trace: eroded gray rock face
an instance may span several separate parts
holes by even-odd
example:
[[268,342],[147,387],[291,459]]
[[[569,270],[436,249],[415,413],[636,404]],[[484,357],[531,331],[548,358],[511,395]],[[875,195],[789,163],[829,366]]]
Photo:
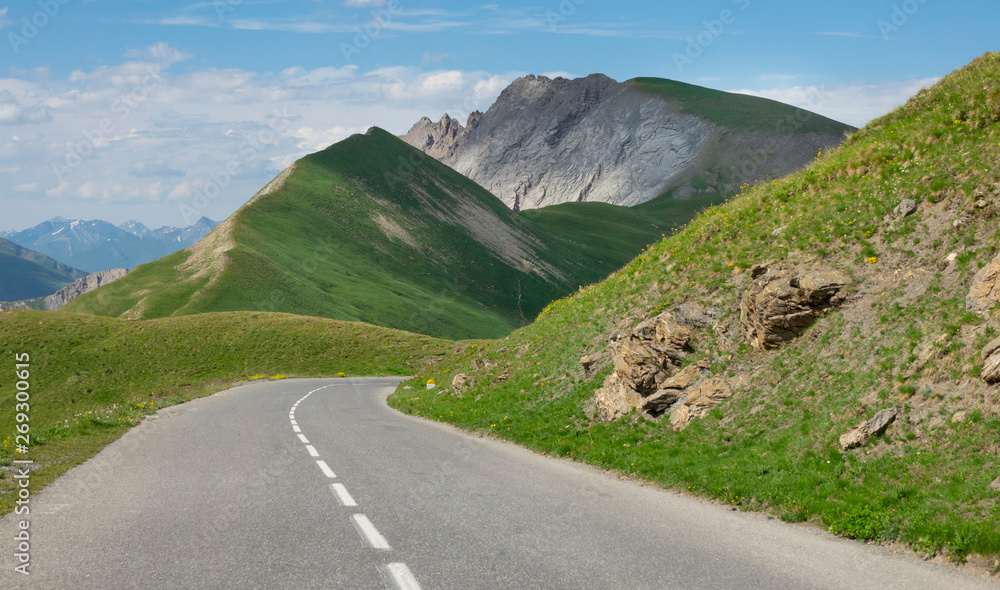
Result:
[[567,202],[594,201],[630,206],[650,200],[667,188],[671,178],[683,172],[695,160],[702,144],[712,136],[715,127],[697,117],[681,113],[667,101],[635,91],[603,75],[574,80],[529,76],[514,81],[484,115],[474,114],[465,128],[446,115],[437,125],[424,118],[403,139],[482,185],[514,210],[530,209]]
[[45,298],[45,309],[49,311],[55,311],[61,308],[78,296],[96,289],[101,286],[111,283],[127,274],[129,270],[122,268],[97,272],[79,279],[53,294]]
[[709,165],[732,172],[718,189],[733,190],[744,179],[784,176],[811,160],[818,149],[841,142],[842,137],[797,133],[731,131],[694,115],[682,112],[674,102],[636,90],[630,83],[620,83],[599,73],[575,80],[529,76],[513,81],[486,113],[473,113],[464,127],[446,114],[437,124],[424,117],[402,139],[480,184],[514,210],[532,209],[566,202],[591,201],[633,206],[650,200],[675,187],[679,198],[689,198],[700,191],[685,184],[690,175]]

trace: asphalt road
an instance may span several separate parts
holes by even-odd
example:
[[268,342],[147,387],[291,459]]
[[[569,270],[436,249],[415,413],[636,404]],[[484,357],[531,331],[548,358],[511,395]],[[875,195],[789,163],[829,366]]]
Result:
[[960,589],[997,588],[995,584],[878,548],[834,538],[812,528],[796,526],[628,482],[570,462],[538,456],[517,447],[469,435],[392,411],[384,403],[398,379],[292,380],[245,386],[165,410],[32,498],[30,576],[13,573],[17,516],[0,520],[1,588],[211,588],[636,589]]

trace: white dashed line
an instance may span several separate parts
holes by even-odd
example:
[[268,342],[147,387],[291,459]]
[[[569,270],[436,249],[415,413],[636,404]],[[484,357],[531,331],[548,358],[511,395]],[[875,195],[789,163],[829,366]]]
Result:
[[319,467],[328,478],[335,478],[336,476],[335,474],[323,460],[317,460],[316,462]]
[[[367,544],[375,549],[390,550],[390,545],[364,514],[353,514],[352,522]],[[420,590],[420,586],[406,564],[399,562],[384,565],[385,570],[395,583],[399,590]],[[312,457],[317,457],[320,455],[304,435],[295,419],[294,413],[298,406],[307,398],[314,393],[333,385],[329,385],[312,391],[292,405],[289,414],[289,418],[293,429]],[[357,503],[349,493],[344,485],[340,483],[334,483],[329,486],[343,507],[356,507]],[[318,459],[316,463],[328,478],[336,478],[335,474],[325,462]]]
[[386,567],[388,571],[393,578],[400,590],[420,590],[420,587],[410,570],[404,563],[389,563]]
[[387,550],[391,549],[390,545],[374,526],[368,518],[363,514],[356,514],[352,516],[352,520],[358,530],[368,543],[372,547],[376,549],[383,549]]
[[348,492],[345,486],[339,483],[331,484],[331,488],[341,505],[347,507],[351,507],[358,506],[356,502]]

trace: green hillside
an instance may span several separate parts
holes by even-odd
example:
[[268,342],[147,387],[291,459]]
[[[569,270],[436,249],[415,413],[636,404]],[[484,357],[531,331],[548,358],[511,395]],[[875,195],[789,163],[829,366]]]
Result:
[[[807,522],[862,541],[899,541],[940,563],[961,561],[976,553],[997,557],[1000,547],[1000,390],[983,379],[983,347],[1000,335],[998,308],[987,303],[980,314],[966,308],[975,275],[997,255],[1000,215],[1000,54],[990,53],[913,97],[904,107],[873,122],[799,173],[755,186],[698,216],[686,228],[655,244],[613,276],[550,305],[533,324],[500,341],[472,344],[427,369],[410,386],[432,377],[445,386],[433,392],[400,389],[389,401],[402,410],[517,442],[540,451],[620,471],[631,477],[712,498],[739,509],[764,511],[790,522]],[[636,409],[611,422],[599,420],[597,391],[643,361],[621,355],[621,367],[612,366],[613,351],[645,338],[639,324],[666,311],[679,325],[673,350],[682,373],[703,381],[656,392],[666,398],[660,417]],[[834,285],[813,316],[771,316],[753,307],[770,296],[772,302],[808,300],[823,279]],[[861,423],[895,407],[896,420],[856,448],[840,439]],[[774,320],[779,340],[758,351],[749,328]],[[449,387],[455,374],[469,375],[472,386]],[[798,277],[779,290],[770,277]],[[801,322],[797,338],[780,326]],[[587,355],[590,372],[579,363]],[[903,199],[916,201],[912,212]]]
[[[209,314],[136,322],[58,312],[0,312],[0,350],[11,368],[0,376],[0,387],[10,395],[10,403],[0,404],[0,424],[16,425],[13,399],[15,354],[28,353],[32,396],[30,400],[31,459],[43,466],[31,476],[36,491],[75,465],[79,465],[155,410],[230,387],[234,382],[289,377],[334,377],[338,374],[371,376],[411,374],[431,358],[451,350],[453,345],[443,340],[360,324],[282,314],[240,312]],[[0,466],[17,458],[14,427],[0,435]],[[0,515],[13,508],[15,482],[0,471]]]
[[136,319],[175,316],[215,311],[262,310],[357,321],[449,338],[502,336],[531,319],[549,302],[608,275],[673,226],[626,209],[607,205],[562,208],[549,212],[519,216],[478,185],[384,131],[376,128],[301,159],[196,246],[134,270],[126,278],[72,301],[67,311]]
[[54,293],[87,273],[60,263],[43,254],[22,247],[8,240],[0,238],[0,301],[16,301],[43,297]]

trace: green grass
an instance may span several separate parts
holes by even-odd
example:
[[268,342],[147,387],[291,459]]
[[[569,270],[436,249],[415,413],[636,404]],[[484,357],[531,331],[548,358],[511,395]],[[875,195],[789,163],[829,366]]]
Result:
[[[669,231],[672,225],[622,207],[599,204],[561,206],[545,212],[517,215],[478,185],[378,128],[301,159],[280,189],[245,206],[231,218],[231,246],[225,253],[229,267],[207,268],[206,262],[193,263],[189,250],[137,268],[125,278],[71,302],[66,310],[101,315],[152,318],[218,311],[263,310],[358,321],[447,338],[499,337],[526,323],[551,301],[620,268],[645,246]],[[385,232],[378,222],[395,227]]]
[[[6,363],[0,372],[0,383],[6,402],[0,406],[0,466],[17,458],[15,432],[15,354],[30,354],[30,459],[44,466],[33,473],[32,484],[36,491],[75,465],[83,462],[155,410],[224,389],[239,381],[301,377],[405,375],[417,372],[428,360],[454,348],[452,342],[361,324],[281,314],[241,312],[208,314],[144,321],[127,321],[57,312],[0,312],[0,350]],[[0,470],[0,514],[12,510],[15,483],[7,471]]]
[[[389,401],[399,409],[522,444],[535,450],[607,468],[662,486],[696,493],[742,509],[764,511],[790,522],[809,522],[853,539],[908,543],[915,551],[963,560],[970,554],[1000,555],[1000,496],[988,486],[1000,473],[1000,395],[979,379],[981,347],[997,336],[1000,317],[966,313],[963,302],[974,273],[993,257],[1000,229],[995,203],[1000,182],[1000,54],[987,54],[867,127],[796,175],[750,187],[721,205],[703,211],[688,226],[653,245],[612,277],[547,306],[536,322],[499,341],[477,343],[445,357],[407,384],[416,386],[433,377],[442,388],[398,390]],[[609,425],[592,421],[593,394],[613,368],[607,358],[592,377],[583,375],[577,359],[591,353],[607,354],[606,336],[683,302],[719,307],[727,337],[708,329],[695,331],[688,361],[710,360],[712,374],[733,382],[737,395],[679,433],[667,423],[632,414]],[[804,336],[772,352],[755,352],[742,342],[737,301],[751,265],[764,263],[803,267],[826,266],[849,274],[848,303],[815,323]],[[883,436],[858,449],[841,453],[837,438],[880,409],[901,405],[904,414]],[[887,216],[902,198],[916,198],[922,208],[906,220],[890,223]],[[447,387],[457,372],[474,376],[474,386],[460,394]],[[944,261],[950,251],[962,254],[952,266]],[[974,204],[983,197],[994,203],[981,210]],[[965,422],[950,419],[959,410],[968,412]]]

